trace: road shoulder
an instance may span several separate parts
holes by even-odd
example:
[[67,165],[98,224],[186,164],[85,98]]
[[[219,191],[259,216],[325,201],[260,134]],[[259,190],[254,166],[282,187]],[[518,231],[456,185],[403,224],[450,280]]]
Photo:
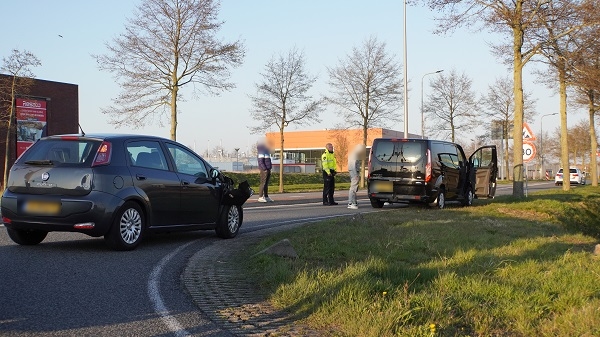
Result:
[[310,329],[296,322],[298,318],[284,311],[278,310],[267,301],[267,295],[256,286],[243,273],[243,268],[239,268],[243,261],[244,257],[249,256],[250,248],[266,236],[276,231],[288,229],[293,226],[285,226],[272,229],[248,233],[231,240],[220,240],[194,254],[190,259],[182,275],[183,282],[187,291],[199,309],[214,322],[219,326],[237,335],[246,336],[320,336],[318,332]]

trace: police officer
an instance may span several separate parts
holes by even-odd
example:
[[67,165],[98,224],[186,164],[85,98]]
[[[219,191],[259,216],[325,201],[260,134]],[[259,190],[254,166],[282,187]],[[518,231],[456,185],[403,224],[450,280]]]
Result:
[[330,143],[326,143],[325,150],[321,157],[322,163],[322,167],[324,183],[323,194],[323,205],[338,205],[338,203],[334,201],[333,197],[335,186],[335,176],[336,172],[337,164],[333,151],[333,145]]

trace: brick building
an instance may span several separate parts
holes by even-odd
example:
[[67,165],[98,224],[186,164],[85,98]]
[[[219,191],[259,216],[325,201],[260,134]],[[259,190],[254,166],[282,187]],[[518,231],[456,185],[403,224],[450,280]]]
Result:
[[[330,129],[328,130],[294,131],[286,131],[284,134],[284,165],[291,165],[300,163],[315,164],[318,170],[321,167],[320,158],[326,143],[333,143],[339,171],[347,171],[347,163],[348,153],[354,148],[356,144],[362,143],[363,137],[363,129]],[[404,138],[404,132],[381,128],[369,128],[367,131],[367,154],[370,149],[370,146],[375,138]],[[273,145],[274,160],[278,163],[279,159],[280,136],[279,132],[270,132],[266,134],[267,142]],[[420,138],[420,135],[409,134],[409,138]]]
[[[0,159],[8,156],[10,168],[20,153],[33,141],[44,135],[78,133],[79,110],[78,103],[78,85],[35,79],[29,90],[28,95],[18,96],[16,102],[12,102],[17,108],[17,116],[13,119],[11,130],[8,130],[8,123],[4,120],[0,125]],[[3,104],[0,108],[0,116],[7,116],[10,107]],[[10,132],[8,154],[6,150],[7,132]],[[10,80],[9,76],[0,74],[0,81]],[[1,178],[4,173],[4,161],[0,165]]]

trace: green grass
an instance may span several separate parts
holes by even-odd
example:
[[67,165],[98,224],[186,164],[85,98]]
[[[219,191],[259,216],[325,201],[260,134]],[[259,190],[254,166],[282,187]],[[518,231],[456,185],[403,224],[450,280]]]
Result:
[[502,197],[490,202],[478,201],[474,207],[466,208],[457,206],[442,210],[413,207],[311,224],[269,237],[252,249],[256,252],[283,238],[289,238],[301,258],[295,260],[263,255],[244,260],[249,275],[263,288],[271,291],[270,300],[275,306],[289,310],[302,322],[322,331],[324,335],[349,336],[600,336],[600,257],[591,254],[600,232],[600,219],[596,216],[600,206],[600,191],[592,186],[566,192],[556,190],[535,194],[524,200]]

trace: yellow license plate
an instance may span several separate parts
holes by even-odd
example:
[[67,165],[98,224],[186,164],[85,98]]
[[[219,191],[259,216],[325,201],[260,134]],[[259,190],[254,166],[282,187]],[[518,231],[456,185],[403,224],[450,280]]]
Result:
[[376,182],[374,190],[377,192],[388,193],[392,193],[393,191],[393,182]]
[[61,204],[58,202],[36,201],[27,201],[24,207],[24,212],[29,214],[48,215],[55,215],[59,213]]

